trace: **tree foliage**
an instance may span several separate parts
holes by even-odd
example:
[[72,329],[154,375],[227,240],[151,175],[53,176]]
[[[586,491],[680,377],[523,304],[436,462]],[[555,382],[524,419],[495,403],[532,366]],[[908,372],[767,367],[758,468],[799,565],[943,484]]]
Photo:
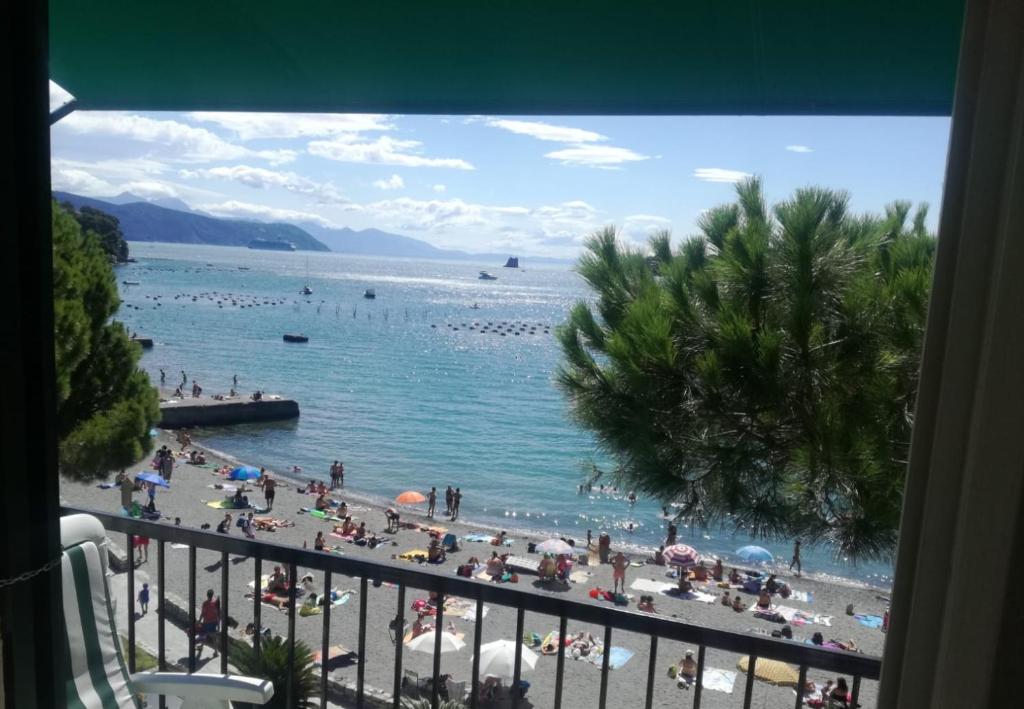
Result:
[[158,398],[145,373],[137,367],[141,352],[137,344],[131,342],[123,326],[110,320],[120,306],[112,268],[96,233],[83,231],[75,219],[54,203],[52,220],[54,284],[55,350],[57,381],[57,431],[60,444],[59,459],[61,472],[70,477],[89,480],[107,476],[110,470],[128,466],[142,458],[151,446],[149,431],[159,419]]
[[[311,709],[319,704],[313,700],[319,695],[319,676],[314,667],[314,657],[308,645],[300,640],[295,641],[294,664],[289,664],[287,641],[278,635],[261,640],[259,652],[249,643],[233,642],[231,649],[231,662],[241,675],[269,680],[274,684],[275,692],[270,701],[263,705],[264,709]],[[289,674],[293,677],[293,702],[289,707],[286,690]]]
[[699,525],[721,524],[767,538],[796,538],[834,544],[836,553],[853,558],[890,558],[895,548],[935,241],[925,228],[926,207],[921,206],[911,220],[909,203],[895,202],[881,215],[851,215],[846,193],[807,187],[769,210],[758,178],[737,185],[737,200],[702,214],[699,234],[673,249],[668,232],[651,237],[648,253],[621,246],[610,227],[591,236],[577,269],[594,293],[594,304],[578,303],[559,335],[565,359],[557,377],[576,418],[618,463],[614,473],[621,484],[680,508],[681,515]]
[[129,247],[120,228],[120,222],[116,217],[101,210],[86,206],[82,206],[77,212],[69,202],[62,205],[77,221],[83,232],[92,232],[96,235],[103,250],[116,263],[125,263],[129,256]]

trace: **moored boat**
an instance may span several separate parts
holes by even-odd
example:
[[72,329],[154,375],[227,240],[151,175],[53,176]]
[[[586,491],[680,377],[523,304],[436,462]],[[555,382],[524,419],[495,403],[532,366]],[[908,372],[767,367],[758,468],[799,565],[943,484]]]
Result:
[[479,274],[478,279],[483,280],[497,280],[497,277],[493,275],[486,271],[480,271]]
[[300,334],[284,334],[282,339],[286,342],[295,343],[304,343],[308,342],[308,337],[304,335]]
[[369,288],[364,291],[363,297],[367,299],[375,299],[376,296],[374,288]]

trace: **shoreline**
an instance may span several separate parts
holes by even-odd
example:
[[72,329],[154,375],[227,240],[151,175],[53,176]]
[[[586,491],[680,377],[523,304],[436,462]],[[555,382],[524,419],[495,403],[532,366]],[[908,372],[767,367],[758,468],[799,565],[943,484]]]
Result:
[[[340,490],[328,491],[370,507],[382,516],[385,508],[391,506],[399,508],[404,516],[409,515],[421,523],[447,521],[443,514],[432,519],[426,516],[425,508],[396,504],[380,495],[344,486]],[[586,538],[580,539],[556,530],[533,527],[502,526],[461,516],[456,522],[462,526],[496,534],[504,530],[510,536],[538,543],[550,538],[571,537],[584,546]],[[810,572],[797,577],[823,583],[890,596],[892,589],[849,578],[820,572]],[[638,543],[632,544],[619,542],[614,546],[621,548],[629,559],[651,557],[657,548]],[[235,456],[211,447],[199,441],[192,440],[191,447],[240,466],[251,464]],[[314,474],[302,480],[292,472],[281,472],[267,468],[268,472],[294,486],[304,486],[310,479],[322,480],[329,485],[329,477]],[[784,563],[777,566],[751,566],[735,565],[740,570],[766,571],[788,576],[789,572]],[[158,428],[164,435],[173,437],[173,431]],[[594,539],[600,533],[600,529],[594,529]],[[680,534],[681,543],[686,543]],[[694,539],[692,545],[699,545]],[[731,568],[733,564],[725,564]],[[712,555],[706,558],[716,558]]]

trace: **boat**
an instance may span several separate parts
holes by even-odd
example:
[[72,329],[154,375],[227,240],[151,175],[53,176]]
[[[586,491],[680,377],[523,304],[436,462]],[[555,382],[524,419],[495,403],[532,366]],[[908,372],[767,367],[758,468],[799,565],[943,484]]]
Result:
[[479,274],[478,279],[483,280],[497,280],[497,277],[493,275],[486,271],[480,271]]
[[258,238],[250,241],[248,244],[248,249],[282,251],[296,251],[296,246],[292,242],[279,239],[266,239]]
[[309,278],[308,257],[306,260],[306,282],[304,286],[300,291],[300,294],[308,296],[313,294],[313,290],[309,287]]
[[376,295],[375,296],[375,291],[373,288],[369,288],[364,291],[363,297],[367,299],[375,299]]
[[309,338],[307,336],[300,334],[284,334],[283,337],[284,342],[297,343],[307,343]]
[[140,285],[140,281],[129,280],[125,280],[124,279],[123,284],[127,286],[135,286]]
[[469,308],[475,310],[479,310],[480,308],[481,307],[477,304],[479,303],[475,303]]
[[505,268],[519,268],[519,263],[518,258],[513,256],[514,257],[509,257],[504,265]]

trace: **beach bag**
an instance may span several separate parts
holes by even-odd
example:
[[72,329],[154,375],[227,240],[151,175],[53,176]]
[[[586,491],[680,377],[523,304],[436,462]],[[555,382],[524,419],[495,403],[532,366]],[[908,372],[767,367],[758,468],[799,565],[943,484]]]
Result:
[[512,583],[517,583],[519,582],[519,578],[517,574],[511,574],[509,580]]
[[676,665],[670,665],[667,673],[669,678],[675,679],[677,676],[678,669]]
[[590,598],[594,599],[598,599],[602,592],[600,588],[594,588],[589,591]]
[[457,574],[460,576],[468,578],[472,577],[473,567],[469,564],[463,564],[458,567]]
[[536,552],[536,543],[532,542],[529,542],[527,546],[527,552],[532,554]]

